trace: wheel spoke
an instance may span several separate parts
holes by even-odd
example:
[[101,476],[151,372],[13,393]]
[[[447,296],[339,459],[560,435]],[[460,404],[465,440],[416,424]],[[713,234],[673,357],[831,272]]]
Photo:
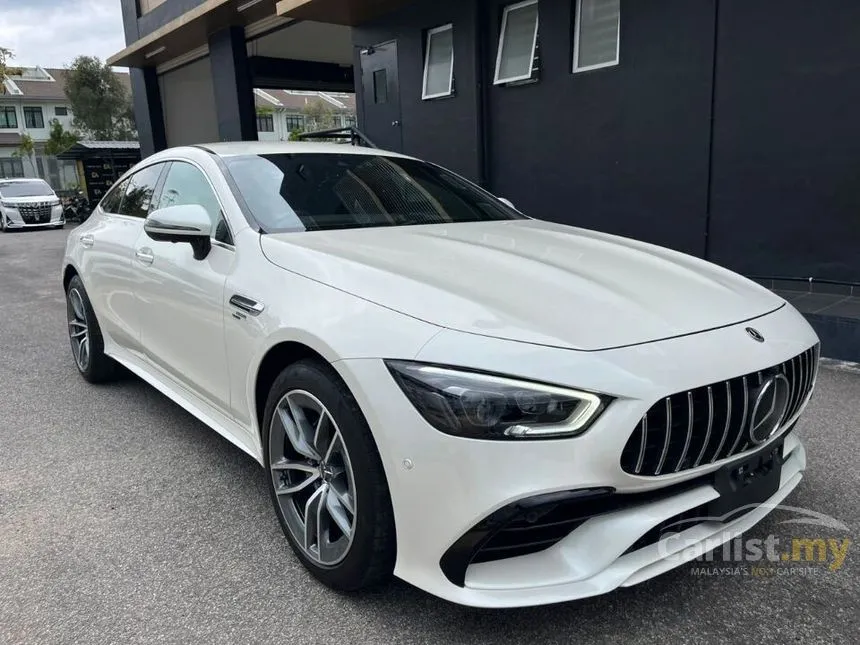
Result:
[[80,366],[85,369],[87,367],[89,359],[89,342],[88,337],[84,337],[80,344],[80,359],[81,361]]
[[87,329],[85,327],[79,331],[70,333],[71,338],[77,339],[79,338],[86,337],[87,333]]
[[311,551],[312,547],[316,545],[319,551],[320,537],[321,512],[328,485],[324,484],[311,495],[305,505],[305,525],[304,546],[307,551]]
[[342,490],[332,481],[330,496],[334,496],[342,507],[351,514],[354,514],[354,507],[352,495],[349,489],[345,490]]
[[347,539],[352,534],[352,524],[347,514],[347,510],[341,500],[341,497],[335,491],[334,486],[328,486],[325,501],[326,509],[329,515]]
[[313,446],[318,454],[324,454],[325,451],[321,443],[324,428],[331,426],[329,415],[325,410],[322,410],[316,425],[313,437]]
[[70,326],[73,327],[80,329],[87,329],[87,325],[84,323],[77,320],[70,320],[69,323]]
[[279,405],[278,410],[288,438],[293,448],[300,454],[310,459],[320,461],[320,455],[312,444],[315,433],[315,429],[308,420],[303,408],[292,400],[291,396],[287,395],[286,399],[287,407]]
[[74,313],[78,320],[85,321],[86,319],[85,313],[81,296],[80,295],[77,290],[72,290],[70,293],[70,299]]
[[275,491],[278,496],[285,495],[291,495],[301,491],[317,481],[320,478],[318,473],[313,473],[301,482],[293,485],[281,485],[276,487]]

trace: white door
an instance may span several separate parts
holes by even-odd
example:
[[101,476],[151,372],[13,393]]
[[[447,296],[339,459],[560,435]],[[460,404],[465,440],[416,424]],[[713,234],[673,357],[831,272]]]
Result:
[[135,353],[140,353],[140,331],[136,298],[134,294],[135,268],[132,263],[135,243],[143,230],[143,223],[164,164],[155,164],[139,171],[115,186],[102,202],[103,213],[95,225],[81,235],[83,271],[87,278],[86,289],[98,318],[101,329],[109,342],[113,342]]
[[220,204],[210,183],[202,171],[190,163],[176,161],[171,163],[164,181],[157,208],[198,203],[210,214],[214,230],[212,248],[204,260],[195,260],[190,244],[153,241],[144,231],[137,239],[134,262],[138,273],[136,291],[141,330],[141,343],[147,358],[155,367],[168,374],[172,379],[228,416],[230,396],[224,329],[225,302],[224,295],[225,282],[234,267],[235,253],[230,234],[222,214]]

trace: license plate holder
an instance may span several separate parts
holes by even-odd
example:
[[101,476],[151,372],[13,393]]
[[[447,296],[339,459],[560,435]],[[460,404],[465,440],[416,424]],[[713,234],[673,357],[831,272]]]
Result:
[[707,516],[727,522],[765,502],[776,493],[779,488],[783,459],[783,441],[781,440],[745,459],[725,466],[714,473],[713,486],[721,496],[709,503],[707,509]]

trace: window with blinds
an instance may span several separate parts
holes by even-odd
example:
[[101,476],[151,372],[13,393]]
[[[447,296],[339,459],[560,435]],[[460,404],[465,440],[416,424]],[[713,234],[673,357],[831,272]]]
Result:
[[620,29],[620,0],[576,0],[573,72],[580,72],[619,64]]
[[453,24],[448,24],[428,31],[427,36],[423,85],[422,99],[430,99],[448,96],[452,95],[453,85]]
[[531,79],[534,64],[538,30],[538,0],[527,0],[505,7],[497,56],[494,85],[502,84]]

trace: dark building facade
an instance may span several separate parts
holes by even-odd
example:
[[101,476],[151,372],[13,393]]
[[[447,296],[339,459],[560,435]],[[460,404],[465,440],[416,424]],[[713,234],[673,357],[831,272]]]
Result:
[[[123,0],[128,48],[110,60],[130,66],[144,154],[171,144],[255,137],[251,88],[356,90],[359,128],[372,142],[450,167],[537,217],[637,238],[707,258],[797,297],[805,313],[860,319],[860,246],[860,2],[849,0],[524,0],[167,0],[143,16],[135,0]],[[840,323],[833,333],[846,348],[829,353],[860,359],[860,331]],[[212,113],[188,117],[189,101]]]
[[[456,169],[535,216],[638,238],[704,257],[748,275],[860,281],[860,2],[829,0],[814,5],[798,0],[620,0],[617,63],[586,71],[572,71],[578,0],[539,0],[538,44],[533,79],[515,84],[493,84],[502,27],[505,1],[436,0],[408,6],[354,29],[361,126],[371,139]],[[454,89],[449,97],[421,99],[428,29],[452,24]],[[389,104],[377,105],[368,87],[381,49],[367,49],[382,42],[389,85]],[[392,92],[399,98],[399,116],[390,119]],[[583,5],[614,4],[582,0]]]

